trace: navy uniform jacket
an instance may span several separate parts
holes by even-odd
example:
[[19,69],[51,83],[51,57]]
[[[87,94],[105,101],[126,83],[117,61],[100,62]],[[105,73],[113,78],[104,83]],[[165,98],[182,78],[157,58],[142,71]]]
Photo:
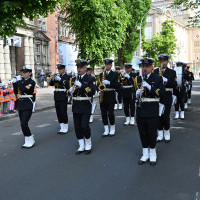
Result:
[[[118,73],[111,70],[109,74],[105,76],[107,77],[104,79],[110,81],[110,85],[106,85],[106,88],[111,88],[116,90],[120,88],[121,84],[118,81]],[[115,91],[114,90],[112,91],[104,91],[104,98],[103,103],[108,103],[106,102],[110,103],[113,102],[113,104],[115,103],[116,99]],[[98,81],[98,87],[99,85],[102,81],[103,72],[101,73],[100,73]]]
[[[13,87],[16,89],[14,91],[16,92],[15,95],[19,94],[22,95],[32,95],[34,94],[35,82],[35,81],[30,78],[26,80],[22,80],[15,82],[17,83],[13,83]],[[20,98],[17,105],[17,109],[20,111],[25,110],[32,110],[33,108],[33,102],[31,102],[35,99],[32,97],[28,98]]]
[[189,72],[189,76],[188,74],[189,78],[189,84],[192,85],[192,81],[194,80],[194,76],[192,72]]
[[[76,89],[73,93],[73,97],[91,97],[95,94],[96,90],[96,81],[94,81],[94,77],[92,76],[88,76],[86,73],[81,80],[79,80],[82,84],[81,88]],[[79,101],[73,100],[72,111],[74,113],[78,113],[91,114],[91,110],[92,106],[90,101],[89,100],[85,100]]]
[[[177,85],[176,71],[167,67],[164,72],[163,74],[163,78],[164,77],[168,79],[167,83],[165,83],[165,88],[172,88],[173,90],[173,94],[176,89]],[[165,98],[161,98],[160,102],[164,104],[171,104],[172,102],[172,92],[170,91],[166,91],[164,97]],[[158,75],[159,75],[159,72],[160,68],[158,68],[154,70],[154,73]]]
[[53,79],[51,79],[49,84],[51,85],[49,86],[55,86],[55,88],[60,89],[66,89],[66,91],[54,91],[54,100],[57,101],[66,101],[67,103],[68,99],[68,91],[70,87],[69,82],[70,84],[70,75],[69,77],[66,73],[64,74],[61,76],[60,75],[61,79],[60,81],[57,81]]
[[[150,86],[151,84],[151,88],[150,92],[146,87],[142,97],[143,98],[163,98],[163,97],[165,93],[165,86],[164,86],[162,78],[154,73],[151,73],[148,79],[146,79],[146,81]],[[158,117],[159,115],[159,102],[143,102],[140,107],[137,107],[136,113],[137,117],[144,118],[149,118]],[[141,76],[139,76],[135,78],[135,88],[138,89],[141,87],[142,80]]]
[[126,84],[123,84],[123,86],[132,86],[132,88],[123,88],[122,86],[122,96],[125,98],[130,98],[135,99],[135,93],[134,80],[136,76],[136,74],[131,72],[129,73],[130,77],[129,79],[125,77],[126,82],[127,80]]

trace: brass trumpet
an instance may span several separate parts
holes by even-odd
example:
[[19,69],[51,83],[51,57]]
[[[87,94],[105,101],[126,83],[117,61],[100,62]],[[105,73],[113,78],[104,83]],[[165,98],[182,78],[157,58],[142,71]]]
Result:
[[106,67],[103,72],[102,80],[101,81],[99,80],[100,83],[99,88],[100,92],[99,101],[101,104],[103,102],[104,94],[104,89],[107,87],[101,82],[106,79]]

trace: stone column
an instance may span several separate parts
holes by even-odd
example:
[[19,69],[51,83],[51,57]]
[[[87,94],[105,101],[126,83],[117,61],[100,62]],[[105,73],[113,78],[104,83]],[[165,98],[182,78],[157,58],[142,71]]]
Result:
[[35,79],[35,75],[34,60],[34,50],[33,37],[30,37],[29,40],[29,52],[30,66],[32,66],[32,69],[33,79]]
[[11,75],[12,77],[16,75],[16,57],[15,48],[13,45],[11,48]]
[[0,77],[1,81],[4,81],[5,79],[5,75],[4,60],[4,51],[3,44],[0,44]]
[[5,77],[6,81],[11,79],[11,70],[10,55],[10,49],[8,45],[7,44],[4,48],[4,61],[5,73]]
[[25,66],[30,66],[30,54],[29,43],[29,39],[30,38],[26,37],[24,39],[24,50],[25,62]]

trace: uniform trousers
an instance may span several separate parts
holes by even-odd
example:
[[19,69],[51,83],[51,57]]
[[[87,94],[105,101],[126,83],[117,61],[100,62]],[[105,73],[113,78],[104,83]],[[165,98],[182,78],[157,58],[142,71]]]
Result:
[[171,104],[165,104],[165,108],[164,112],[159,118],[158,126],[158,130],[164,130],[162,129],[166,130],[169,130],[170,128],[170,116],[171,108]]
[[117,100],[120,105],[122,102],[122,96],[121,91],[116,91],[116,99],[115,104],[117,104]]
[[131,117],[129,116],[134,117],[135,111],[135,99],[134,99],[131,97],[124,97],[123,100],[124,108],[124,112],[126,117]]
[[65,101],[55,101],[56,114],[57,114],[58,121],[59,123],[63,123],[67,124],[68,122],[67,107],[67,102]]
[[182,92],[177,92],[177,101],[175,105],[175,111],[179,111],[179,105],[181,109],[181,111],[184,111],[184,106],[185,98],[185,94]]
[[73,113],[73,116],[75,131],[77,139],[82,139],[84,138],[89,139],[91,136],[91,132],[89,124],[90,114],[80,113]]
[[191,99],[191,93],[192,85],[190,85],[190,89],[188,91],[188,99]]
[[28,126],[28,123],[31,117],[32,113],[32,109],[30,110],[20,110],[18,111],[21,125],[22,131],[24,135],[25,136],[29,136],[27,137],[31,136],[31,134],[30,130]]
[[149,147],[153,149],[156,147],[157,132],[158,122],[158,117],[148,118],[139,118],[138,116],[137,120],[137,124],[140,136],[141,141],[143,148],[147,148]]
[[100,107],[101,111],[102,119],[104,125],[108,125],[108,117],[109,119],[110,125],[114,125],[115,123],[114,108],[114,103],[110,102],[112,103],[108,102],[104,102],[106,103],[100,103]]

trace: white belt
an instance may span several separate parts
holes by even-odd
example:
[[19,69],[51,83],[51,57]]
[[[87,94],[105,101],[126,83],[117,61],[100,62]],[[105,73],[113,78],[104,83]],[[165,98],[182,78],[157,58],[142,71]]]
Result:
[[87,100],[91,100],[91,97],[72,97],[73,100],[78,101]]
[[157,98],[141,98],[141,102],[159,102],[159,99]]
[[105,88],[104,91],[115,91],[115,89],[111,88]]
[[173,88],[166,88],[165,87],[166,91],[170,91],[173,92]]
[[62,89],[56,88],[55,91],[64,91],[62,92],[68,91],[66,89]]
[[123,88],[132,88],[134,86],[131,85],[127,85],[129,86],[123,86]]
[[29,98],[33,97],[33,95],[20,95],[20,98]]

